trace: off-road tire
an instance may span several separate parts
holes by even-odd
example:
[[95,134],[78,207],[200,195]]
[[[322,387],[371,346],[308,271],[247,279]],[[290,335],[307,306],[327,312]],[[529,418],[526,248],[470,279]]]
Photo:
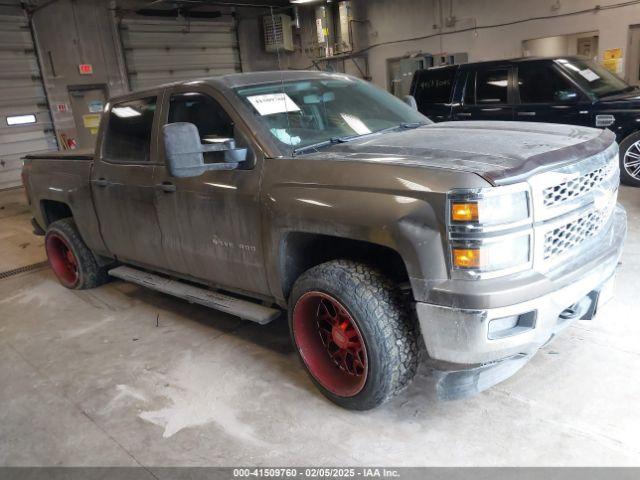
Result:
[[[619,145],[620,173],[621,171],[621,182],[627,185],[636,187],[640,187],[640,178],[635,178],[629,174],[625,168],[624,163],[624,158],[626,151],[633,147],[633,145],[640,141],[640,132],[635,132],[624,139]],[[640,153],[640,151],[636,151],[634,148],[634,152]]]
[[[72,218],[65,218],[51,223],[47,229],[45,236],[45,245],[48,259],[51,267],[61,284],[70,289],[88,289],[97,287],[105,283],[109,280],[106,267],[101,267],[96,260],[94,255],[84,242],[81,237]],[[61,241],[64,243],[65,247],[69,249],[75,262],[75,277],[71,279],[67,278],[63,278],[54,264],[56,257],[55,249],[50,246],[52,242],[58,243]]]
[[[419,361],[420,353],[415,315],[396,285],[375,268],[348,260],[334,260],[313,267],[300,276],[294,285],[289,300],[289,324],[293,343],[313,382],[327,398],[344,408],[354,410],[368,410],[385,403],[409,385],[415,375]],[[368,366],[365,383],[359,393],[347,397],[337,395],[320,384],[308,367],[297,343],[294,328],[294,313],[299,299],[310,292],[321,292],[338,300],[356,323],[366,348]]]

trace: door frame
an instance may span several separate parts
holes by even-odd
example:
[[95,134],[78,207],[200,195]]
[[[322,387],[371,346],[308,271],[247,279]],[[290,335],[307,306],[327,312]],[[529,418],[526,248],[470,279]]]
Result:
[[[624,80],[631,84],[631,62],[629,61],[631,57],[630,55],[632,51],[633,37],[634,30],[638,31],[640,36],[640,23],[636,24],[630,24],[628,28],[627,50],[627,54],[624,61],[625,65]],[[639,44],[637,51],[638,58],[636,60],[636,68],[640,69],[640,46]],[[640,72],[638,72],[638,79],[639,83],[635,84],[640,86]]]

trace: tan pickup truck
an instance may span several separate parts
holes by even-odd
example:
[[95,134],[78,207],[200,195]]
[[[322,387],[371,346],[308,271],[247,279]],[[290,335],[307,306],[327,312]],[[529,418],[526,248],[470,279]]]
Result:
[[619,178],[618,149],[611,132],[573,126],[502,122],[460,122],[435,124],[405,103],[370,84],[346,75],[314,72],[267,72],[232,75],[164,86],[112,99],[103,114],[95,152],[67,152],[27,156],[23,174],[37,232],[46,233],[46,248],[51,267],[64,287],[92,289],[114,276],[266,325],[287,310],[293,342],[314,383],[330,400],[349,409],[369,409],[384,403],[409,384],[421,359],[435,369],[439,395],[453,399],[486,389],[517,371],[542,345],[573,320],[591,319],[610,294],[626,231],[626,213],[616,202]]

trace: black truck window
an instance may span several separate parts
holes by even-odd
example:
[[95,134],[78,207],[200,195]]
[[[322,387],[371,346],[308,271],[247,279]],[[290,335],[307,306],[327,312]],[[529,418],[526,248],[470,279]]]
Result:
[[415,97],[418,105],[446,104],[451,101],[452,91],[457,67],[446,67],[420,71],[418,75],[415,90]]
[[539,63],[523,63],[518,66],[518,83],[521,103],[552,103],[558,101],[558,96],[561,91],[571,90],[570,86],[552,66],[548,65],[543,65]]
[[508,69],[496,69],[494,70],[478,70],[476,80],[476,104],[486,104],[507,103],[508,99]]
[[154,116],[156,109],[156,97],[149,97],[115,104],[111,107],[108,122],[106,133],[103,144],[104,158],[108,161],[131,163],[144,163],[150,161],[150,143]]
[[222,138],[234,138],[234,133],[233,122],[224,109],[210,96],[195,92],[193,93],[175,94],[171,96],[170,103],[168,123],[186,122],[195,124],[198,129],[202,143],[206,143],[211,140]]
[[[194,92],[175,94],[171,96],[168,118],[168,123],[185,122],[194,124],[198,129],[202,145],[224,138],[235,138],[237,148],[244,148],[248,146],[248,142],[240,132],[235,132],[234,123],[227,113],[216,100],[205,94]],[[204,155],[205,163],[224,162],[224,152],[206,152]]]

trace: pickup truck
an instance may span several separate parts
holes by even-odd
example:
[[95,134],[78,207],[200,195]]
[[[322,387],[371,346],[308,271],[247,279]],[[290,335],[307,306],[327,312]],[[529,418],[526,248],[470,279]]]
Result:
[[37,230],[43,234],[51,269],[67,289],[95,288],[113,276],[266,325],[286,309],[293,343],[313,382],[326,397],[344,408],[363,410],[379,406],[409,385],[421,361],[431,366],[440,398],[459,398],[484,390],[518,371],[543,344],[576,319],[591,319],[610,296],[626,233],[626,213],[617,202],[619,179],[618,148],[612,132],[582,127],[509,122],[464,122],[434,123],[404,102],[366,82],[343,74],[292,71],[237,74],[163,86],[111,99],[104,109],[95,152],[61,152],[25,157],[23,178]]

